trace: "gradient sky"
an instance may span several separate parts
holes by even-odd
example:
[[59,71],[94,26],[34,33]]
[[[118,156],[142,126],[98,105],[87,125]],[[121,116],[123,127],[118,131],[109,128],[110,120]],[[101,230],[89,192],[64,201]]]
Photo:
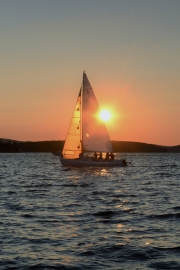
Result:
[[7,138],[26,141],[53,140],[64,140],[66,135],[82,80],[82,74],[85,69],[101,107],[109,109],[114,113],[112,119],[107,125],[112,140],[133,141],[165,145],[180,145],[180,0],[57,0],[0,0],[0,138]]

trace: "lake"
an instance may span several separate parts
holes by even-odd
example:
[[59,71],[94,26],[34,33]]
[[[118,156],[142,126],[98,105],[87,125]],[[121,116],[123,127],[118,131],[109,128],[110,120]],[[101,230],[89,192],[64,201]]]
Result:
[[111,269],[115,270],[138,269],[180,269],[180,154],[140,154],[142,153],[116,155],[116,158],[124,157],[132,163],[129,167],[103,168],[66,168],[61,165],[58,157],[48,153],[20,153],[18,154],[0,154],[0,269],[23,269],[27,270],[52,269],[74,270],[85,269]]

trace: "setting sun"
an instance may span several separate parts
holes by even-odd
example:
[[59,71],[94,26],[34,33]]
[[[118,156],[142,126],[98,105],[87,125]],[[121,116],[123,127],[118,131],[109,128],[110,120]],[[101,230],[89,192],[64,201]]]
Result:
[[100,116],[101,120],[106,121],[108,121],[110,119],[111,115],[109,111],[107,110],[103,110],[100,112]]

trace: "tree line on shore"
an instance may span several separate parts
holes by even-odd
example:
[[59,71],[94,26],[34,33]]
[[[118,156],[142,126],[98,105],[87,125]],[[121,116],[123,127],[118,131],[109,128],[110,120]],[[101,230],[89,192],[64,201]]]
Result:
[[[24,142],[9,140],[0,139],[0,152],[3,153],[10,153],[31,152],[51,152],[62,151],[64,143],[65,142],[60,140],[58,141],[46,141],[28,142]],[[180,152],[180,146],[176,146],[170,147],[166,146],[162,146],[151,144],[136,142],[116,141],[112,141],[112,144],[114,152],[143,152],[147,153],[150,152],[161,153],[172,152]]]

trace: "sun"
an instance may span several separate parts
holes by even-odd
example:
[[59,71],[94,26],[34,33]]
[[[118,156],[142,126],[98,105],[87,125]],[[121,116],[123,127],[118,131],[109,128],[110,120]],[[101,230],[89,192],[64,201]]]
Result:
[[111,113],[107,110],[101,110],[100,112],[100,116],[101,120],[106,121],[108,121],[111,117]]

